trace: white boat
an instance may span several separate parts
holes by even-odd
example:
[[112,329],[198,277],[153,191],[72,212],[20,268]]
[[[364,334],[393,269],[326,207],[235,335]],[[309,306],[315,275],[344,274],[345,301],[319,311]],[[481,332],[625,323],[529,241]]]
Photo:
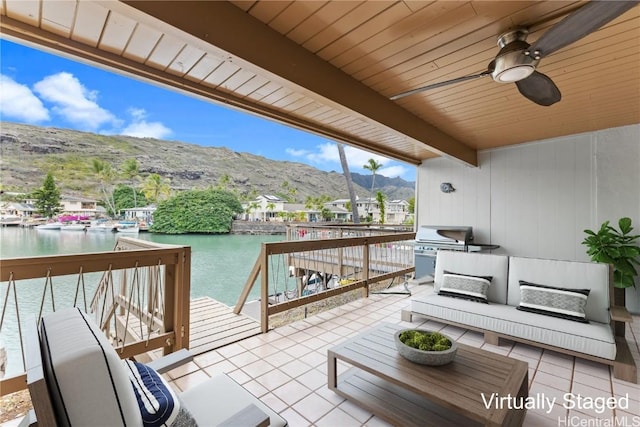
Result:
[[58,222],[51,222],[49,223],[41,224],[34,227],[38,230],[60,230],[63,225],[62,223]]
[[122,224],[117,227],[117,231],[121,233],[138,233],[139,229],[138,225],[122,225]]
[[3,226],[16,226],[21,224],[22,220],[23,219],[19,216],[13,215],[4,215],[0,216],[0,225]]
[[77,223],[72,223],[70,224],[65,224],[60,227],[61,232],[62,231],[84,231],[86,230],[86,226],[85,224]]
[[114,224],[106,222],[107,221],[100,221],[98,222],[92,222],[88,228],[87,226],[87,231],[92,232],[110,232],[114,231]]

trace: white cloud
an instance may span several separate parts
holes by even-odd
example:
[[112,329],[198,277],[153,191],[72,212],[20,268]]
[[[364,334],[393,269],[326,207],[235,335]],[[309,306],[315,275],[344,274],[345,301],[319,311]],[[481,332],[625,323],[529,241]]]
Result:
[[402,177],[409,172],[408,168],[404,166],[400,165],[392,165],[394,166],[384,167],[377,171],[377,174],[391,178]]
[[146,137],[159,139],[163,139],[171,135],[173,132],[160,122],[147,122],[146,120],[147,114],[145,110],[140,108],[130,108],[128,111],[132,117],[133,121],[120,132],[120,134],[137,137]]
[[4,75],[0,74],[0,115],[3,119],[12,118],[31,123],[36,123],[49,120],[49,113],[42,103],[26,85],[19,84],[9,77]]
[[285,151],[288,154],[294,157],[305,157],[310,153],[308,150],[300,149],[286,148]]
[[[393,178],[399,176],[404,176],[410,171],[407,167],[397,164],[394,160],[350,146],[345,146],[345,154],[351,172],[357,172],[367,174],[371,173],[362,166],[367,164],[369,159],[373,159],[384,166],[376,172],[377,174]],[[314,164],[320,165],[328,163],[333,163],[335,168],[341,171],[340,161],[336,143],[329,142],[316,146],[316,151],[312,151],[301,149],[287,148],[286,152],[295,157],[301,157]]]
[[116,118],[112,113],[98,105],[97,100],[97,91],[91,91],[81,84],[77,78],[68,72],[61,72],[46,77],[34,85],[35,92],[44,100],[53,104],[52,110],[66,120],[80,127],[85,130],[95,131],[105,124],[110,123],[114,124],[118,122]]
[[159,122],[150,122],[142,121],[129,124],[121,133],[125,135],[137,137],[146,137],[159,139],[163,139],[171,135],[172,131],[161,123]]

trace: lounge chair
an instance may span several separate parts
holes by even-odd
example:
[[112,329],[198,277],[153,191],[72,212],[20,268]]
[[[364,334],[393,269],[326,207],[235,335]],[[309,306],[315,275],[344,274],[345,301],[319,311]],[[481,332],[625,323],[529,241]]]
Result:
[[26,416],[20,425],[57,426],[143,426],[143,417],[147,425],[188,426],[192,425],[207,426],[287,426],[285,420],[225,374],[215,376],[183,393],[174,392],[160,374],[191,358],[186,349],[145,365],[129,360],[121,360],[104,335],[88,316],[75,307],[44,316],[27,344],[27,382],[34,409]]

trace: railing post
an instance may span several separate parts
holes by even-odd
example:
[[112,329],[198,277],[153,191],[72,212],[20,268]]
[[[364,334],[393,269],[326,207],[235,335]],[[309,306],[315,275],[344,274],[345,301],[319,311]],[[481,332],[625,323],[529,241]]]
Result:
[[[344,248],[340,247],[339,249],[338,247],[338,270],[341,280],[345,273],[343,264],[344,262]],[[341,227],[339,230],[339,238],[343,238],[344,236],[343,228]]]
[[[177,290],[179,285],[177,264],[167,264],[165,268],[164,286],[165,288],[164,315],[163,324],[164,332],[175,331],[176,319],[176,304],[178,299],[177,296]],[[167,355],[174,351],[176,343],[166,342],[163,348],[163,355]]]
[[268,320],[269,322],[268,303],[269,305],[268,296],[268,283],[269,271],[268,254],[266,248],[266,244],[262,242],[261,248],[261,252],[260,256],[261,260],[261,288],[260,292],[261,298],[261,327],[262,333],[267,333],[269,329]]
[[176,318],[180,321],[176,324],[180,327],[176,331],[176,350],[189,347],[190,339],[190,285],[191,273],[190,269],[191,265],[191,247],[183,247],[182,259],[178,260],[181,262],[181,268],[180,283],[178,288],[180,292],[180,296],[179,309]]
[[362,297],[367,299],[369,292],[369,286],[368,279],[369,281],[370,251],[368,238],[363,247],[363,278],[365,282],[365,286],[362,289]]

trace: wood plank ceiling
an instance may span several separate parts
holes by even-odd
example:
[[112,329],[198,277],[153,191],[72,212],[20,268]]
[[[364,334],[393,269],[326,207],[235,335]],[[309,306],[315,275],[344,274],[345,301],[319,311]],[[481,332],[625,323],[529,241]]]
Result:
[[488,76],[390,101],[388,96],[424,85],[484,71],[498,52],[497,36],[520,25],[529,28],[528,43],[532,43],[551,26],[585,3],[572,1],[232,1],[196,1],[0,0],[0,36],[164,85],[201,97],[414,164],[438,155],[446,155],[472,165],[477,164],[477,150],[637,123],[640,123],[640,7],[636,7],[585,38],[543,59],[537,69],[552,78],[562,93],[562,101],[550,107],[540,107],[521,96],[513,84],[497,84]]

